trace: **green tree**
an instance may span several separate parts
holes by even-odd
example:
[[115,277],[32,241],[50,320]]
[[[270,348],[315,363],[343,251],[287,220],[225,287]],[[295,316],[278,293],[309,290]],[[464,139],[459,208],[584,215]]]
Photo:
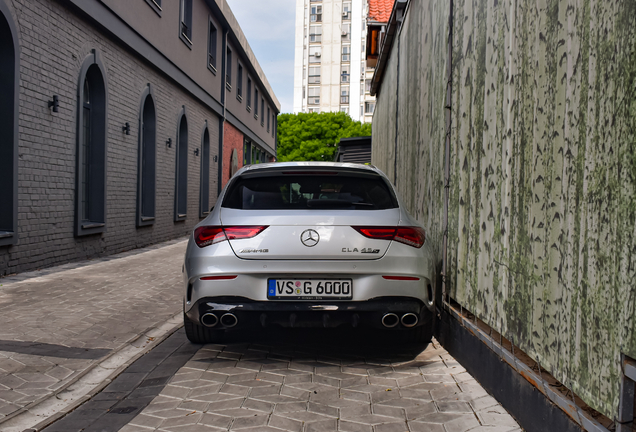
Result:
[[340,139],[345,138],[371,135],[371,123],[363,124],[357,121],[352,120],[350,116],[343,112],[324,112],[317,113],[282,114],[278,116],[278,138],[277,157],[278,161],[332,161]]

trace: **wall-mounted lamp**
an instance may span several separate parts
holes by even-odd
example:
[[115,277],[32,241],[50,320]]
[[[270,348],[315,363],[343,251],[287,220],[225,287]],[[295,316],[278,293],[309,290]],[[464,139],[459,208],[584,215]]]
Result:
[[59,99],[57,95],[54,95],[52,101],[48,101],[48,106],[49,108],[53,107],[52,111],[57,113],[59,109]]
[[216,162],[217,162],[218,158],[216,154],[213,158],[213,161]]
[[169,148],[171,148],[172,144],[172,142],[171,138],[168,138],[167,142],[166,140],[166,146]]
[[194,155],[197,156],[199,156],[199,148],[196,148],[194,151]]
[[130,125],[127,121],[123,127],[122,125],[122,132],[126,134],[126,135],[130,135]]

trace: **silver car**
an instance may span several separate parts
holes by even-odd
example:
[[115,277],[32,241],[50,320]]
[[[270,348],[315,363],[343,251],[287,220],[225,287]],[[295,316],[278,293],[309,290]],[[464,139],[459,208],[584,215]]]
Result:
[[187,336],[194,344],[220,341],[229,329],[256,328],[271,326],[333,328],[342,326],[387,329],[396,337],[415,342],[428,342],[432,336],[434,293],[433,271],[423,228],[405,210],[388,179],[381,171],[371,166],[342,163],[299,162],[295,163],[271,163],[248,166],[239,170],[224,189],[211,213],[194,230],[189,240],[184,262],[184,323]]

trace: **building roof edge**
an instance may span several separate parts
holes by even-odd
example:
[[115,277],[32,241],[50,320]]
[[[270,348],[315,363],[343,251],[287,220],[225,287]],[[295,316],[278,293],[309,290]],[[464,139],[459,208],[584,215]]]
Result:
[[387,26],[386,35],[382,44],[378,58],[374,74],[372,78],[370,94],[375,97],[380,89],[384,76],[384,72],[393,47],[393,42],[405,15],[410,0],[396,0],[393,7]]
[[244,54],[252,65],[259,79],[269,95],[279,113],[281,110],[281,105],[276,96],[247,40],[247,39],[226,0],[205,0],[209,7],[213,10],[219,10],[222,18],[229,29],[233,37],[243,51]]

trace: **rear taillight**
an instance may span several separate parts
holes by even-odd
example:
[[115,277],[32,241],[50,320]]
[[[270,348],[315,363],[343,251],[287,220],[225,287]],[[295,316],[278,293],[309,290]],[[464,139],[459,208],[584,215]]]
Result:
[[413,247],[420,248],[422,247],[425,241],[425,233],[423,229],[418,227],[399,227],[396,235],[395,240]]
[[243,239],[254,237],[267,228],[269,226],[203,226],[195,229],[194,234],[194,239],[197,245],[201,248],[226,240]]
[[425,234],[424,230],[418,227],[375,227],[353,226],[353,228],[365,237],[373,239],[394,240],[416,248],[421,248],[425,241]]
[[245,239],[249,238],[254,237],[260,233],[269,226],[230,226],[228,227],[223,227],[226,235],[229,240],[238,239]]
[[395,236],[397,228],[393,227],[358,227],[354,226],[353,228],[367,238],[393,240]]
[[203,226],[195,229],[194,234],[194,238],[197,245],[202,248],[225,240],[227,239],[222,227],[218,226]]

